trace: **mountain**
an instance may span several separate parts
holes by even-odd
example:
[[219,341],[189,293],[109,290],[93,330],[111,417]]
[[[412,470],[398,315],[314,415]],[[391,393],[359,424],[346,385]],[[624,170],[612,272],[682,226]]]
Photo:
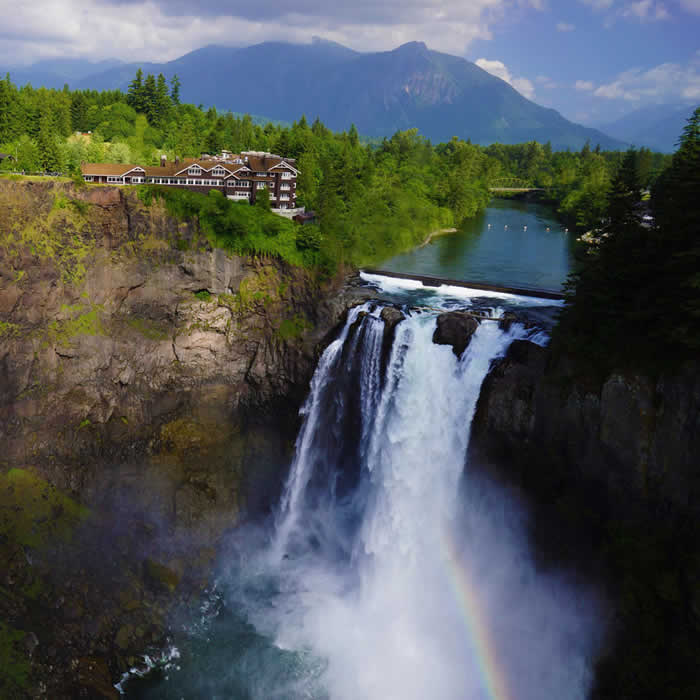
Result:
[[354,123],[361,134],[370,137],[388,136],[399,129],[417,128],[434,142],[448,141],[453,135],[477,143],[515,143],[533,140],[552,143],[552,147],[579,149],[587,142],[606,148],[625,148],[624,144],[598,131],[568,121],[553,109],[546,109],[525,98],[508,84],[465,59],[430,50],[421,42],[410,42],[390,51],[371,53],[360,53],[332,42],[317,39],[308,44],[269,42],[241,48],[210,46],[199,49],[165,64],[125,64],[71,83],[72,87],[99,89],[126,89],[139,66],[146,72],[163,73],[168,78],[177,73],[182,83],[181,95],[184,101],[239,112],[247,112],[290,122],[305,114],[310,120],[318,116],[330,129],[344,130]]
[[670,153],[676,150],[678,140],[684,128],[696,105],[675,103],[671,104],[655,105],[644,107],[627,114],[613,122],[601,125],[600,128],[611,135],[640,147],[644,146],[658,151]]
[[51,59],[37,62],[28,67],[24,66],[8,66],[0,71],[0,75],[4,75],[9,72],[13,83],[20,86],[30,84],[35,87],[42,87],[60,89],[67,83],[71,85],[89,76],[104,72],[122,64],[121,61],[112,59],[96,62],[92,62],[81,59]]

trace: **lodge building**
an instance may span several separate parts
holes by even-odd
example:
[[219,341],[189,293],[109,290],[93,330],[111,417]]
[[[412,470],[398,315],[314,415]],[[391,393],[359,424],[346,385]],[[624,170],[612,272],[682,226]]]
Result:
[[183,187],[195,191],[206,192],[217,189],[230,199],[253,203],[258,192],[264,188],[269,192],[271,208],[278,210],[296,210],[296,189],[298,172],[295,160],[265,152],[247,151],[239,154],[224,151],[218,156],[203,155],[198,159],[177,159],[169,163],[163,155],[159,166],[147,166],[120,164],[88,163],[80,165],[84,182],[104,184],[151,184]]

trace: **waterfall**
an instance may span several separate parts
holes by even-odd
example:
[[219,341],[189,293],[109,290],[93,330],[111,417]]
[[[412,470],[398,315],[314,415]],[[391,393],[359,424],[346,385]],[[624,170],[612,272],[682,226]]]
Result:
[[[341,334],[320,359],[303,412],[304,420],[296,444],[296,454],[277,516],[272,544],[248,568],[258,577],[236,587],[233,604],[244,607],[255,629],[271,638],[279,649],[300,654],[300,668],[275,697],[350,700],[538,700],[542,698],[585,698],[590,680],[590,657],[597,641],[593,598],[559,576],[539,574],[533,567],[523,532],[525,515],[509,497],[465,465],[471,424],[482,383],[494,359],[503,355],[514,338],[528,335],[519,323],[503,332],[494,321],[481,323],[460,359],[450,347],[432,344],[436,313],[413,314],[398,325],[388,365],[381,368],[383,325],[377,308],[366,305],[352,311]],[[272,697],[270,687],[250,697]],[[265,592],[249,592],[264,580]]]

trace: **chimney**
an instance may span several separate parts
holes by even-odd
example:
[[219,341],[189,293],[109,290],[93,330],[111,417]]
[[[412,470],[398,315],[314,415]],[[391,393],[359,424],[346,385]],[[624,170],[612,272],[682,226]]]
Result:
[[167,157],[164,153],[160,158],[160,163],[161,167],[166,167]]
[[179,163],[179,156],[176,155],[175,157],[175,161],[174,161],[177,166]]

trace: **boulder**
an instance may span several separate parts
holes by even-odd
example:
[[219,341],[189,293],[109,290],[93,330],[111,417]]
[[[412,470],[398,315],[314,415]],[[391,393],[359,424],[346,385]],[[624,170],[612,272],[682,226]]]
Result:
[[399,323],[405,319],[405,315],[400,310],[390,306],[388,306],[382,309],[380,316],[384,323],[384,328],[382,342],[381,360],[382,376],[383,378],[391,355],[391,351],[396,333],[396,328]]
[[479,324],[478,320],[470,314],[465,312],[456,311],[441,314],[437,319],[437,325],[432,339],[433,343],[441,345],[451,345],[454,353],[459,359],[462,356]]
[[505,312],[499,321],[499,327],[501,330],[508,331],[514,322],[516,322],[518,319],[517,315],[513,312],[507,311],[509,312]]
[[392,333],[398,323],[405,319],[405,315],[399,310],[394,307],[388,306],[382,309],[380,316],[385,324],[385,335],[388,333]]

